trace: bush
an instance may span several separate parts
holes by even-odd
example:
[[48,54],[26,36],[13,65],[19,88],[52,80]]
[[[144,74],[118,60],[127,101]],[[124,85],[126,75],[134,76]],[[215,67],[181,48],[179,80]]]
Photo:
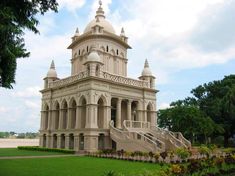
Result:
[[183,160],[187,159],[190,155],[190,152],[186,149],[182,148],[178,148],[176,151],[176,155],[182,159]]
[[16,147],[20,150],[24,150],[37,151],[53,152],[57,152],[69,154],[73,154],[76,152],[73,150],[62,149],[52,148],[47,148],[35,146],[20,146]]
[[203,145],[199,147],[199,153],[203,155],[206,155],[208,158],[210,154],[210,149],[206,146]]

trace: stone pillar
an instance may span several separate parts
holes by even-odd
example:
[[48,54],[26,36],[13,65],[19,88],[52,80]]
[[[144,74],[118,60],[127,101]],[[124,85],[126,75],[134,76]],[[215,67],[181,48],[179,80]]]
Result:
[[48,123],[47,130],[51,130],[52,114],[52,110],[48,110],[48,118],[47,116]]
[[131,107],[132,101],[130,100],[128,100],[127,105],[127,120],[131,120]]
[[81,107],[79,106],[77,106],[76,113],[76,120],[75,129],[81,128]]
[[74,149],[75,151],[79,151],[79,135],[77,134],[75,135],[74,136]]
[[98,136],[96,135],[85,135],[84,138],[84,143],[85,141],[84,146],[84,150],[88,152],[94,152],[98,150]]
[[121,119],[121,103],[122,101],[119,97],[117,101],[116,112],[116,128],[121,128],[121,122],[122,124]]
[[107,129],[109,128],[109,124],[111,120],[111,105],[109,106],[104,107],[104,112],[105,116],[104,121],[104,128]]
[[59,129],[62,129],[63,123],[63,117],[64,113],[63,115],[63,111],[64,110],[60,109],[59,118]]
[[57,135],[57,148],[61,148],[61,135]]
[[87,105],[86,108],[86,124],[85,128],[98,128],[97,121],[97,105],[95,104],[89,104],[91,105]]
[[51,137],[52,139],[51,135],[47,135],[46,138],[46,147],[48,148],[52,148],[51,143]]
[[40,130],[44,130],[44,118],[45,114],[44,116],[44,111],[41,111],[41,121]]
[[66,129],[70,129],[71,127],[71,120],[72,112],[72,108],[68,108],[67,117],[67,125]]
[[69,149],[69,141],[70,143],[69,139],[70,141],[69,135],[65,135],[65,149]]

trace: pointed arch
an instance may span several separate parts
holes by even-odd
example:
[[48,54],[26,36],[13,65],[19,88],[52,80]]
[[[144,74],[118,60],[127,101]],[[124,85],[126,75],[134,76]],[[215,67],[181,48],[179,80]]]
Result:
[[105,108],[105,100],[102,96],[98,99],[97,106],[98,104],[97,117],[97,121],[98,125],[97,123],[99,129],[101,129],[105,127],[105,118],[104,120],[105,116],[105,111],[104,106]]
[[44,112],[43,123],[43,129],[46,130],[48,129],[49,125],[49,106],[46,102],[44,105],[43,114]]
[[154,109],[152,104],[153,103],[149,102],[146,108],[147,112],[147,122],[153,123],[152,115],[154,114],[152,114]]
[[77,103],[74,97],[73,96],[70,100],[69,106],[70,108],[70,114],[71,118],[69,126],[70,128],[74,129],[76,125],[76,117],[77,107]]
[[86,109],[87,101],[85,96],[83,95],[82,95],[79,100],[79,105],[81,110],[80,112],[80,116],[81,122],[80,120],[81,125],[81,128],[85,128],[86,122],[86,113],[87,115]]
[[58,101],[56,100],[53,106],[53,108],[54,112],[53,110],[54,116],[53,120],[54,128],[54,129],[58,129],[59,127],[59,123],[60,109],[60,105]]

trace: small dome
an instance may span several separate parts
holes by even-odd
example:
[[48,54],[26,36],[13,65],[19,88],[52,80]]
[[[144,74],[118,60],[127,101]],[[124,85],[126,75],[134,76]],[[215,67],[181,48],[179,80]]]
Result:
[[50,78],[57,78],[57,73],[55,69],[55,65],[53,59],[49,70],[47,74],[47,77]]
[[146,58],[144,68],[142,72],[142,76],[152,76],[152,73],[149,67],[149,65],[147,60]]
[[86,63],[87,62],[101,62],[101,58],[100,57],[96,51],[90,51],[92,52],[88,55]]
[[56,70],[52,69],[50,69],[47,74],[47,77],[50,78],[57,78],[57,74]]

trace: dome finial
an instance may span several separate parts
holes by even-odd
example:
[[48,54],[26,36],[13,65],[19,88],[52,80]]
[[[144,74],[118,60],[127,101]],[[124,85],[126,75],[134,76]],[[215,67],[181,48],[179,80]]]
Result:
[[104,12],[102,6],[102,2],[103,1],[99,0],[99,7],[97,11],[96,12],[96,17],[95,15],[96,20],[98,18],[105,18]]
[[100,0],[99,1],[100,8],[102,5],[102,1]]

